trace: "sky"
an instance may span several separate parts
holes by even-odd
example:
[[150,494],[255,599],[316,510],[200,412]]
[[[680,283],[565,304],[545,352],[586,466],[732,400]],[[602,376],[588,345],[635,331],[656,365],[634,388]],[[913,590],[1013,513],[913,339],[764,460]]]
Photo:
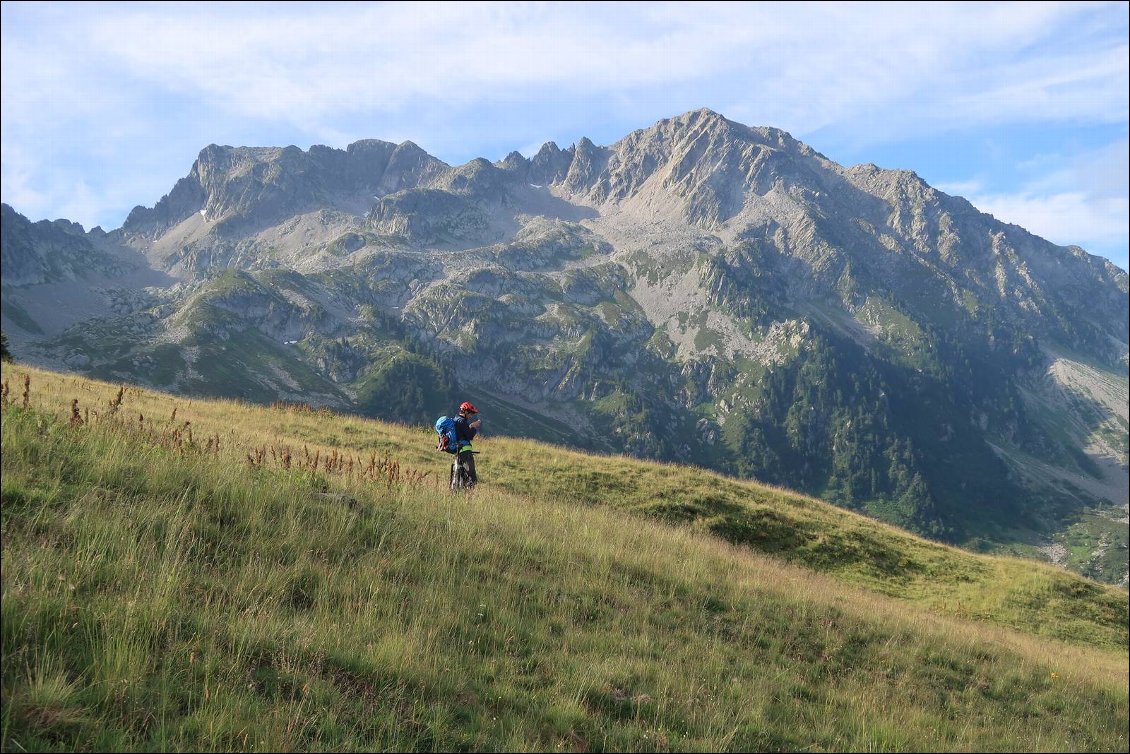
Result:
[[452,166],[481,156],[495,162],[516,150],[530,157],[547,141],[565,148],[584,137],[605,146],[661,120],[705,107],[743,125],[778,127],[843,166],[865,163],[913,171],[939,191],[965,197],[979,209],[1061,245],[1077,245],[1128,270],[1130,31],[1128,2],[720,2],[426,2],[193,2],[187,3],[3,2],[0,30],[1,200],[32,221],[63,218],[106,230],[118,229],[134,206],[153,207],[189,170],[205,146],[345,146],[357,140],[411,141]]

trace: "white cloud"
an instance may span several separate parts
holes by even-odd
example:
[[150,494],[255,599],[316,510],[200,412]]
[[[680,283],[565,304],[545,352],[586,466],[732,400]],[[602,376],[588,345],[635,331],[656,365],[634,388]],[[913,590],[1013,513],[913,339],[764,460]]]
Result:
[[19,211],[39,215],[49,204],[49,196],[31,185],[38,166],[35,160],[31,159],[22,150],[4,143],[0,160],[0,183],[3,187],[4,201]]
[[231,109],[258,117],[328,117],[346,110],[394,110],[420,96],[465,103],[511,87],[570,87],[597,91],[696,78],[726,67],[721,54],[750,40],[715,24],[693,23],[691,29],[665,28],[654,39],[638,30],[655,27],[646,17],[618,6],[610,16],[601,5],[539,4],[536,14],[526,5],[440,4],[331,5],[328,12],[312,11],[308,5],[281,5],[249,24],[225,23],[223,6],[203,5],[173,18],[144,9],[91,19],[89,34],[93,48],[118,63],[132,76],[218,100]]
[[[1086,120],[1111,123],[1127,120],[1127,89],[1130,83],[1126,61],[1130,55],[1130,45],[1116,48],[1055,55],[1003,66],[989,73],[979,85],[972,81],[963,81],[959,88],[934,101],[929,111],[949,124],[1009,122],[1019,120]],[[966,71],[965,76],[977,76],[978,71]]]
[[1084,194],[1071,192],[1045,195],[1017,194],[1013,195],[997,194],[974,195],[965,197],[980,210],[991,214],[999,220],[1018,225],[1035,234],[1061,245],[1079,245],[1084,248],[1107,247],[1120,241],[1125,244],[1130,228],[1126,219],[1130,206],[1126,199],[1108,198],[1098,203]]
[[[98,224],[96,219],[100,208],[105,200],[101,194],[84,181],[78,181],[68,187],[65,200],[61,205],[60,216],[80,223],[88,230]],[[102,228],[107,231],[112,228]]]
[[[1021,64],[1013,60],[1024,46],[1049,43],[1065,18],[1080,13],[1075,4],[952,4],[548,3],[236,4],[140,5],[126,4],[75,8],[75,18],[56,18],[58,46],[38,59],[57,61],[39,75],[45,97],[58,95],[51,82],[63,82],[88,68],[113,69],[102,85],[78,89],[87,99],[116,98],[112,82],[124,77],[218,104],[231,112],[259,118],[284,118],[304,127],[348,112],[393,112],[422,97],[464,104],[519,89],[529,96],[552,96],[554,87],[597,94],[697,81],[727,80],[742,90],[731,95],[736,116],[763,114],[746,122],[792,127],[800,134],[893,102],[918,119],[949,115],[965,123],[1006,118],[1126,117],[1126,49],[1066,48]],[[84,107],[73,88],[63,102],[69,107]]]
[[970,196],[979,195],[985,192],[984,182],[975,178],[962,181],[954,181],[938,184],[934,188],[953,196],[960,196],[968,199]]
[[1127,239],[1130,234],[1130,224],[1127,219],[1130,212],[1130,204],[1125,197],[1106,197],[1097,199],[1082,192],[996,194],[959,192],[952,185],[941,188],[948,193],[963,196],[981,211],[990,214],[1000,221],[1020,226],[1032,233],[1058,245],[1077,245],[1092,254],[1107,257],[1124,270],[1128,269]]
[[1109,198],[1124,197],[1130,192],[1130,136],[1097,151],[1082,154],[1077,157],[1070,168],[1074,178],[1083,188],[1089,199],[1104,202]]
[[1015,189],[1006,191],[991,189],[983,177],[941,184],[936,188],[952,195],[963,196],[979,209],[992,215],[1003,222],[1012,223],[1059,245],[1077,245],[1092,253],[1109,257],[1123,269],[1127,269],[1127,250],[1130,233],[1130,141],[1125,137],[1114,143],[1070,156],[1045,154],[1033,156],[1024,167],[1030,174],[1030,180]]

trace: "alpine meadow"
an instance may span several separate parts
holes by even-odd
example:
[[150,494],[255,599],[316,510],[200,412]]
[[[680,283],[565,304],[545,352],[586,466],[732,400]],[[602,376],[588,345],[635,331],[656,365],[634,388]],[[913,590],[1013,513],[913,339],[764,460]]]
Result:
[[7,751],[553,751],[1126,751],[1128,744],[1128,593],[1035,561],[969,553],[793,492],[696,468],[612,455],[583,455],[527,440],[488,436],[480,441],[482,484],[470,493],[452,494],[427,430],[304,406],[195,399],[6,363],[3,368],[2,535],[3,750]]

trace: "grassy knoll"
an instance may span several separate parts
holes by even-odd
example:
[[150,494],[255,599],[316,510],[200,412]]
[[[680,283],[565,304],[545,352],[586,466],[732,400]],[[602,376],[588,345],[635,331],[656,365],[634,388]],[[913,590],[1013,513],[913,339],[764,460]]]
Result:
[[2,750],[426,750],[813,750],[1123,751],[1127,750],[1127,594],[1030,561],[978,556],[930,543],[805,497],[692,469],[610,457],[583,456],[519,440],[483,439],[479,464],[484,482],[472,495],[451,496],[439,482],[444,467],[423,430],[304,410],[174,397],[111,385],[5,363],[0,531],[2,551]]

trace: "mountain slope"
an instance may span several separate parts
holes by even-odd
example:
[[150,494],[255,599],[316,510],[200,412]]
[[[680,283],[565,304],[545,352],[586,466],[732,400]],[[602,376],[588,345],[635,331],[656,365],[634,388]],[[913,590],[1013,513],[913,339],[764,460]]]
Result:
[[[549,143],[534,156],[447,166],[410,143],[358,142],[345,150],[207,147],[186,177],[152,209],[138,207],[103,243],[146,258],[151,268],[179,283],[106,292],[105,298],[138,300],[126,316],[109,310],[45,328],[30,312],[44,292],[33,284],[4,285],[4,322],[15,352],[30,360],[110,379],[134,379],[165,389],[268,401],[273,397],[427,424],[462,395],[476,395],[513,420],[510,431],[582,448],[697,464],[798,489],[945,541],[1025,550],[1058,545],[1084,520],[1120,559],[1090,570],[1095,578],[1124,582],[1126,553],[1128,285],[1126,273],[1074,247],[1058,247],[933,189],[909,171],[840,166],[776,128],[751,128],[704,109],[657,123],[603,148],[584,138],[565,150]],[[1103,390],[1075,389],[1081,373]]]
[[[467,498],[435,490],[428,474],[441,465],[418,430],[310,410],[180,398],[6,364],[3,439],[3,736],[6,749],[372,749],[837,750],[1110,750],[1126,745],[1126,593],[1034,563],[974,555],[924,541],[811,499],[713,476],[714,501],[694,498],[691,489],[705,472],[621,458],[574,457],[525,441],[492,439],[483,444],[483,485]],[[792,566],[703,532],[645,520],[624,483],[646,484],[652,476],[687,506],[710,506],[740,490],[726,514],[756,532],[789,521],[794,543],[818,532],[828,546],[806,550],[778,537],[776,553],[805,567]],[[562,467],[540,473],[520,460],[531,455],[560,459]],[[541,479],[537,494],[508,494],[495,483],[526,484]],[[913,565],[927,553],[937,566],[927,575]],[[876,594],[902,583],[910,587],[894,598]]]

